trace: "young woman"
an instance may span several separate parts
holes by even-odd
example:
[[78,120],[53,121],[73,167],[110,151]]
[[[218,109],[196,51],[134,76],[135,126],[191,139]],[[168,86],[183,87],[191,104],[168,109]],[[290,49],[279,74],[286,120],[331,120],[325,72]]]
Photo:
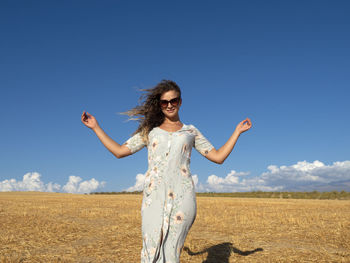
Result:
[[180,89],[174,81],[164,80],[152,89],[146,89],[144,103],[125,113],[139,120],[140,125],[131,138],[121,145],[114,141],[101,129],[96,120],[91,114],[83,112],[81,119],[85,125],[93,130],[104,145],[117,159],[133,154],[146,146],[148,150],[148,157],[149,167],[145,175],[142,205],[141,211],[142,217],[142,227],[143,247],[141,253],[141,262],[179,262],[180,254],[188,232],[196,218],[196,201],[194,185],[189,168],[192,147],[209,160],[221,165],[231,152],[240,134],[251,128],[251,122],[248,118],[239,123],[230,138],[220,149],[216,150],[212,145],[200,132],[195,126],[180,122],[179,112],[182,102]]

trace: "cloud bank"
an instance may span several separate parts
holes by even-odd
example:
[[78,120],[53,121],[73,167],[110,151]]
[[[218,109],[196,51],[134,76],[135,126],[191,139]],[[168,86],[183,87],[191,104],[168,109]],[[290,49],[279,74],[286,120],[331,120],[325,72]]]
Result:
[[69,193],[89,193],[96,190],[96,189],[104,187],[105,182],[99,182],[93,178],[88,181],[83,181],[83,179],[77,176],[69,176],[68,182],[62,187],[59,184],[50,182],[48,184],[44,184],[41,180],[41,175],[36,172],[24,174],[22,182],[15,179],[7,179],[1,182],[0,183],[0,192],[11,191],[33,191],[50,192],[54,192],[63,191]]
[[[317,160],[313,162],[301,161],[289,166],[283,166],[269,165],[266,171],[259,176],[250,176],[250,172],[238,172],[233,170],[224,177],[220,177],[216,175],[210,175],[204,183],[199,182],[197,175],[191,175],[197,192],[236,192],[259,191],[327,191],[340,190],[350,191],[350,161],[336,162],[328,166]],[[142,191],[143,187],[144,177],[143,173],[136,176],[136,184],[125,191]]]

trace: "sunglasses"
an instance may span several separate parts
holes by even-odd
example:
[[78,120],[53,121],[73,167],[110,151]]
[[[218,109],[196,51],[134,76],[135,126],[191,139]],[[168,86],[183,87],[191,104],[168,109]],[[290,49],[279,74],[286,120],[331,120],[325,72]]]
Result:
[[180,99],[180,97],[176,97],[178,98],[174,98],[168,101],[169,100],[160,100],[160,104],[161,108],[165,108],[167,107],[169,103],[173,106],[175,107],[179,105]]

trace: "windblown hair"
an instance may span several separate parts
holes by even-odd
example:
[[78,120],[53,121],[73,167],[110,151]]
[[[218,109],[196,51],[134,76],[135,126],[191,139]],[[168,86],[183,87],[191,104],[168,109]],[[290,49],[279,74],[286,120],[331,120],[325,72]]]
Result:
[[181,91],[178,85],[174,81],[168,80],[163,80],[153,88],[147,89],[141,89],[141,91],[146,92],[140,96],[139,102],[141,105],[135,107],[123,113],[129,116],[129,120],[136,120],[140,123],[137,129],[132,135],[136,134],[140,132],[140,134],[145,142],[148,143],[148,135],[151,130],[155,127],[160,126],[163,122],[165,117],[161,109],[160,104],[160,98],[163,93],[173,90],[177,92],[181,99]]

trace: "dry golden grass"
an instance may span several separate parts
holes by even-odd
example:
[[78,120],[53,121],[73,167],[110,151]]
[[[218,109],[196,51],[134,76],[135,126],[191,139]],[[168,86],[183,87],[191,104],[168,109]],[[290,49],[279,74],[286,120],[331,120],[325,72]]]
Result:
[[[184,249],[181,255],[181,262],[317,262],[350,262],[350,200],[299,200],[210,197],[197,197],[198,211],[196,220],[186,240]],[[140,262],[141,245],[141,195],[86,195],[28,192],[12,192],[8,193],[0,193],[0,262]]]

